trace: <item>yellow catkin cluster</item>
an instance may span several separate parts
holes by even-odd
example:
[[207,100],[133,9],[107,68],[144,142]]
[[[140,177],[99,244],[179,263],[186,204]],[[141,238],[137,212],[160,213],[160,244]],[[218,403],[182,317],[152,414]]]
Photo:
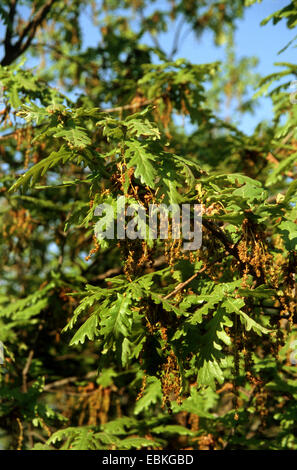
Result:
[[16,149],[18,152],[21,148],[22,143],[24,139],[24,130],[22,129],[17,129],[14,134],[14,138],[16,141]]
[[7,223],[3,227],[3,236],[11,240],[10,236],[14,235],[22,240],[29,239],[32,233],[34,225],[34,221],[33,221],[29,212],[26,209],[22,208],[18,210],[10,210],[8,219]]
[[99,423],[104,425],[108,420],[108,415],[110,407],[111,401],[111,395],[112,391],[111,387],[104,387],[100,386],[96,388],[95,384],[91,382],[86,386],[82,386],[78,387],[79,397],[75,405],[72,402],[72,409],[80,410],[78,421],[78,425],[81,426],[85,423],[91,426],[95,426]]
[[27,169],[29,165],[31,151],[32,145],[31,146],[32,134],[32,129],[31,127],[27,127],[26,132],[26,147],[24,161],[24,169]]
[[124,254],[123,255],[124,262],[124,266],[123,270],[126,277],[129,281],[130,282],[132,282],[132,277],[135,272],[136,265],[135,261],[136,255],[136,250],[133,250],[133,247],[128,241],[124,240],[123,243],[120,242],[120,246],[122,245]]
[[89,254],[85,257],[86,262],[87,261],[91,258],[93,254],[99,251],[100,247],[100,245],[95,235],[93,235],[93,241],[95,246],[94,248],[90,250]]
[[209,450],[214,449],[215,445],[215,443],[213,435],[209,433],[198,437],[197,439],[198,445],[198,449],[201,450]]
[[146,241],[137,239],[132,241],[127,239],[118,241],[118,246],[121,250],[121,257],[124,262],[124,268],[123,266],[124,273],[127,279],[131,282],[133,277],[141,273],[141,271],[148,265],[153,263],[151,257],[152,253],[151,249],[147,245]]
[[163,113],[161,114],[157,111],[161,108],[157,107],[156,107],[155,111],[158,115],[157,117],[158,121],[160,119],[164,127],[167,138],[171,138],[171,135],[169,131],[169,125],[171,118],[172,111],[173,107],[172,108],[172,103],[169,96],[171,87],[170,88],[170,84],[167,88],[166,93],[164,94],[162,99],[163,103]]
[[165,241],[164,246],[164,255],[168,264],[171,268],[171,272],[174,272],[174,267],[176,262],[181,259],[183,258],[182,251],[182,239],[172,239],[171,237],[171,233],[169,233],[169,239]]
[[138,260],[137,261],[137,268],[139,269],[145,265],[150,261],[152,261],[150,258],[151,253],[145,240],[141,242],[141,247],[142,249],[141,254]]
[[63,287],[60,289],[59,296],[63,302],[62,308],[65,312],[66,310],[70,316],[70,318],[73,311],[74,305],[76,305],[77,301],[74,297],[69,294],[73,291],[71,288],[65,287]]
[[272,272],[271,267],[272,261],[272,257],[269,253],[265,245],[265,240],[262,233],[257,226],[252,224],[247,218],[243,222],[242,227],[243,237],[238,244],[237,249],[240,261],[245,265],[243,275],[243,287],[246,287],[247,278],[250,273],[254,272],[257,278],[263,278],[263,282],[269,282],[270,277]]
[[271,285],[276,289],[280,288],[279,287],[279,281],[282,275],[283,270],[283,266],[285,262],[284,256],[280,253],[276,255],[274,260],[273,261],[270,265],[269,270],[269,276]]
[[21,450],[22,448],[24,437],[23,430],[23,426],[21,420],[18,418],[16,418],[16,420],[18,424],[19,430],[19,434],[17,446],[17,450]]
[[253,267],[257,276],[257,277],[261,277],[261,273],[262,261],[263,261],[262,256],[263,254],[261,245],[258,240],[257,242],[255,242],[253,249],[253,253],[251,258],[250,259],[250,263]]
[[197,432],[199,429],[199,416],[196,414],[190,413],[189,418],[189,424],[193,432]]
[[182,389],[181,378],[176,356],[172,350],[167,357],[166,363],[163,365],[162,369],[161,384],[163,396],[162,401],[162,406],[167,406],[170,411],[170,402],[176,399],[179,404],[181,403],[181,393]]
[[136,401],[140,400],[143,396],[147,383],[147,375],[144,375],[142,379],[142,385],[140,390],[136,398]]
[[98,418],[101,424],[105,424],[108,420],[108,414],[110,406],[110,401],[111,389],[107,387],[108,388],[104,388],[100,385],[97,390],[90,394],[90,397],[88,401],[89,413],[88,425],[97,425]]
[[268,398],[268,394],[267,389],[266,391],[261,383],[257,388],[257,390],[255,394],[255,404],[256,412],[260,415],[261,419],[261,423],[262,427],[265,427],[266,423],[266,422],[265,418],[268,416],[269,412],[269,407],[267,406]]

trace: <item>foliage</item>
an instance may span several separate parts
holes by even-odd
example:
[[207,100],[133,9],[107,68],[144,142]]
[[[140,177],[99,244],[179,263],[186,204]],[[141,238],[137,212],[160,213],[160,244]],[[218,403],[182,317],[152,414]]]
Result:
[[[278,82],[296,75],[295,64],[283,64],[284,70],[262,78],[256,96],[268,92],[274,103],[275,116],[271,123],[259,124],[252,135],[242,133],[229,114],[235,101],[238,121],[244,112],[253,112],[254,104],[248,97],[258,78],[252,71],[256,59],[234,57],[234,24],[253,0],[147,2],[143,0],[50,2],[6,0],[0,7],[0,14],[5,27],[0,75],[3,92],[0,146],[0,201],[1,247],[0,324],[5,360],[0,370],[0,426],[6,435],[6,447],[17,449],[242,449],[296,449],[296,360],[293,353],[296,341],[296,263],[297,259],[296,162],[296,107],[290,102],[286,83]],[[103,203],[116,208],[120,197],[147,210],[150,204],[202,204],[203,244],[197,251],[182,250],[182,239],[97,239],[94,235],[99,220],[94,208]],[[198,36],[211,30],[216,44],[226,47],[227,63],[195,64],[177,57],[183,29],[190,28]],[[85,23],[80,19],[91,10],[98,33],[98,44],[85,48],[83,38]],[[286,21],[290,29],[296,24],[297,3],[293,1],[265,21]],[[159,39],[173,25],[177,25],[172,48],[168,52]],[[221,114],[225,102],[229,106],[226,118]],[[115,213],[106,222],[106,227],[114,222]]]

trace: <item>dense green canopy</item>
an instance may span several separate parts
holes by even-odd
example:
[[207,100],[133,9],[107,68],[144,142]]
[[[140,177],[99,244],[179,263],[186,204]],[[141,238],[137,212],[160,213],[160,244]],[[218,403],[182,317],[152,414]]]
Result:
[[[234,52],[234,24],[255,0],[176,0],[159,2],[143,0],[1,0],[0,11],[2,23],[0,81],[2,93],[0,151],[0,221],[1,229],[0,337],[4,350],[4,362],[0,367],[0,426],[4,448],[18,449],[297,449],[296,289],[297,215],[296,202],[297,108],[293,94],[288,94],[290,82],[296,74],[296,64],[283,64],[281,71],[259,80],[253,71],[255,58],[236,59]],[[151,204],[200,204],[202,209],[202,246],[196,250],[183,250],[183,240],[173,238],[170,218],[168,239],[101,239],[95,236],[99,203],[116,207],[119,196],[147,210]],[[177,55],[189,29],[199,36],[209,29],[217,46],[227,48],[227,63],[193,64]],[[260,123],[252,135],[245,135],[232,120],[231,101],[239,117],[253,110],[256,101],[250,98],[250,86],[258,96],[268,92],[274,104],[274,116],[270,123]],[[286,1],[283,9],[264,21],[285,22],[292,30],[297,22],[297,1]],[[84,47],[83,36],[89,14],[99,32],[92,47]],[[163,44],[164,32],[174,27],[173,44]]]

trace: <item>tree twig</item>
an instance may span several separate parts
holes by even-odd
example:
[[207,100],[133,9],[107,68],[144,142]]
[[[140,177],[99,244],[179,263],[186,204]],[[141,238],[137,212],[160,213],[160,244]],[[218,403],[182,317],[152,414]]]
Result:
[[239,256],[239,254],[236,248],[230,241],[223,231],[217,226],[212,222],[207,220],[203,219],[202,223],[206,229],[210,231],[224,246],[227,252],[233,256],[240,264],[243,268],[245,267]]
[[224,255],[214,260],[208,265],[206,265],[193,275],[185,281],[177,285],[173,291],[168,294],[164,297],[163,296],[163,300],[166,300],[170,298],[185,287],[191,282],[200,274],[204,272],[205,270],[209,268],[213,265],[221,260],[225,255]]
[[[102,281],[111,276],[119,274],[123,272],[123,267],[115,267],[117,268],[112,268],[108,270],[104,273],[98,275],[92,280],[98,280]],[[166,260],[165,256],[162,255],[155,260],[151,266],[149,262],[146,264],[146,268],[150,268],[150,267],[154,268],[162,266],[165,262]]]
[[185,281],[177,285],[175,289],[164,297],[163,296],[163,300],[166,300],[170,298],[175,295],[175,294],[181,290],[186,286],[200,274],[206,270],[207,268],[207,266],[205,266]]
[[182,28],[185,22],[185,18],[186,17],[182,16],[180,21],[177,27],[174,38],[171,52],[169,58],[172,59],[177,52],[179,47],[179,41]]
[[73,376],[63,379],[55,381],[44,386],[44,391],[48,391],[54,388],[58,388],[58,387],[66,385],[72,382],[75,382],[79,380],[82,380],[94,377],[97,375],[97,371],[91,371],[84,377]]
[[34,350],[30,350],[25,366],[22,372],[22,389],[23,393],[27,393],[28,388],[27,385],[27,377],[30,366],[31,365],[34,353]]
[[17,0],[11,0],[10,9],[8,15],[8,20],[6,32],[4,42],[5,52],[5,56],[7,53],[8,55],[11,48],[11,41],[13,33],[13,24],[16,11]]
[[139,108],[143,106],[145,106],[154,102],[157,98],[153,98],[155,99],[148,99],[144,101],[136,103],[133,103],[121,106],[109,108],[103,108],[99,111],[105,113],[120,112],[124,110],[131,110]]
[[[8,24],[6,34],[5,55],[1,62],[1,66],[5,66],[9,65],[27,50],[35,36],[36,31],[46,17],[50,10],[52,6],[57,0],[48,0],[40,9],[36,14],[31,21],[29,21],[23,29],[19,36],[19,38],[15,44],[11,44],[11,39],[13,32],[8,29],[13,27],[10,23],[9,26]],[[16,0],[13,0],[14,6],[14,10],[10,9],[10,13],[13,19],[15,12]]]

